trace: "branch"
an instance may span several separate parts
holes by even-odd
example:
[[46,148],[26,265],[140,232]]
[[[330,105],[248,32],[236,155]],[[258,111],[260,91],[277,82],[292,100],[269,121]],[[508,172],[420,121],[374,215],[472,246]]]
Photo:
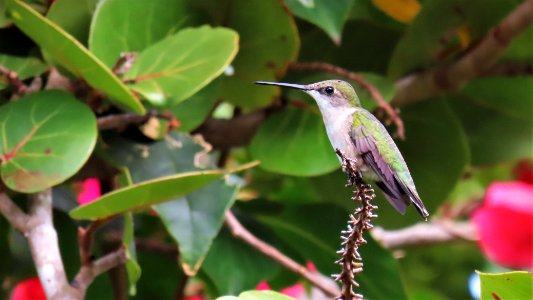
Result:
[[27,230],[27,224],[30,217],[25,213],[10,199],[8,195],[4,193],[0,193],[0,212],[8,221],[15,229],[23,233]]
[[533,22],[533,0],[527,0],[522,2],[519,6],[498,24],[489,30],[487,34],[476,47],[472,49],[456,62],[448,66],[435,68],[424,72],[420,74],[412,75],[402,79],[397,82],[397,92],[391,103],[401,106],[416,102],[441,93],[446,91],[458,89],[470,81],[484,75],[494,64],[509,46],[512,40],[528,28]]
[[396,110],[387,102],[385,100],[377,88],[369,82],[364,79],[361,75],[331,64],[320,62],[313,62],[309,63],[293,63],[289,65],[289,70],[304,71],[310,70],[314,71],[318,70],[339,75],[355,82],[360,86],[367,91],[381,109],[387,113],[391,121],[395,123],[397,128],[396,134],[401,140],[405,139],[403,122]]
[[72,286],[78,290],[84,295],[87,288],[97,276],[125,263],[127,259],[125,248],[121,246],[120,248],[96,260],[83,265],[82,266],[79,271],[72,283]]
[[145,115],[140,115],[132,113],[113,114],[101,117],[97,119],[97,125],[100,130],[104,130],[117,129],[121,130],[131,124],[141,124],[147,122],[150,118],[155,117],[163,118],[169,121],[170,129],[179,127],[179,123],[172,113],[166,112],[150,112]]
[[32,195],[30,202],[30,211],[26,229],[22,234],[27,238],[38,275],[46,295],[48,299],[79,299],[79,295],[68,283],[61,256],[59,248],[57,233],[53,225],[52,214],[52,191],[48,189],[39,193]]
[[376,240],[381,242],[384,247],[390,249],[397,249],[411,246],[432,245],[439,244],[462,241],[470,241],[477,240],[477,235],[473,224],[469,222],[459,222],[455,223],[447,222],[433,222],[429,223],[419,223],[406,228],[395,230],[385,230],[379,227],[375,228],[371,231],[372,235]]
[[259,251],[277,262],[284,267],[309,281],[312,284],[324,292],[329,297],[334,297],[338,296],[340,292],[336,286],[332,284],[318,273],[311,272],[304,267],[285,255],[275,248],[256,237],[245,228],[242,225],[232,213],[231,211],[228,211],[225,216],[225,220],[226,224],[232,233],[234,237],[240,239]]

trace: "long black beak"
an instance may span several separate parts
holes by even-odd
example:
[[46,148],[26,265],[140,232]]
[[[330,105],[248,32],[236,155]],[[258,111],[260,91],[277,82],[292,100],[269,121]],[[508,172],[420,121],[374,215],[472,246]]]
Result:
[[303,90],[305,91],[310,89],[307,85],[303,85],[288,83],[273,82],[259,81],[255,81],[256,84],[267,85],[271,85],[287,87]]

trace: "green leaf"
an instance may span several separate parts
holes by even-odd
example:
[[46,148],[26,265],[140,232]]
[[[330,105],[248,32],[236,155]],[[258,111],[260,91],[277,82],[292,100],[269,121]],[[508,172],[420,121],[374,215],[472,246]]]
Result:
[[531,117],[531,108],[533,104],[533,80],[529,77],[519,77],[503,78],[496,77],[477,80],[472,82],[461,92],[457,95],[450,96],[450,104],[459,117],[465,130],[472,153],[472,164],[479,165],[495,164],[504,161],[510,161],[516,159],[533,157],[533,143],[531,139],[531,132],[533,132],[533,121]]
[[179,199],[155,206],[155,210],[161,218],[166,228],[179,246],[180,254],[180,259],[184,272],[190,276],[195,275],[209,250],[212,242],[218,233],[222,225],[225,214],[233,204],[237,188],[234,186],[229,186],[220,181],[214,183],[198,191]]
[[530,272],[520,271],[515,272],[509,272],[494,274],[478,272],[481,283],[481,300],[500,299],[533,299],[533,276]]
[[87,45],[91,22],[98,0],[55,0],[47,12],[47,18],[62,28],[81,43]]
[[125,78],[134,82],[130,87],[140,93],[154,105],[173,105],[188,98],[205,86],[215,78],[220,75],[234,58],[238,48],[238,35],[232,30],[221,28],[212,28],[208,26],[185,29],[149,47],[138,56],[130,70],[125,74]]
[[[0,54],[0,66],[12,71],[16,72],[20,80],[25,80],[29,78],[37,76],[41,74],[47,70],[47,66],[37,59],[32,57],[20,57]],[[0,89],[7,87],[7,82],[6,78],[2,75],[0,75]]]
[[141,182],[127,187],[115,190],[86,205],[78,207],[70,212],[70,216],[75,219],[87,219],[92,220],[104,218],[127,212],[146,208],[152,205],[160,203],[183,196],[209,184],[222,177],[226,174],[220,170],[210,170],[212,171],[190,172],[155,179]]
[[[430,99],[430,100],[404,108],[401,115],[405,125],[406,140],[397,142],[413,178],[419,193],[430,213],[434,213],[439,206],[450,194],[457,182],[461,177],[466,166],[470,160],[470,154],[467,140],[459,121],[443,99]],[[418,221],[418,215],[411,209],[410,218]],[[392,213],[397,216],[396,212]]]
[[[257,87],[251,83],[256,80],[275,81],[283,76],[288,63],[295,60],[299,49],[299,39],[294,21],[279,1],[249,0],[236,0],[231,3],[227,26],[234,28],[240,35],[240,50],[232,66],[234,71],[233,76],[223,77],[221,96],[223,100],[245,108],[255,108],[267,105],[275,99],[280,93],[279,87]],[[261,18],[256,14],[249,12],[261,12]]]
[[[154,206],[163,223],[179,247],[180,255],[179,259],[185,272],[190,275],[194,275],[200,266],[222,224],[225,213],[233,204],[237,187],[226,185],[223,181],[219,180],[199,190],[182,197],[177,197],[168,202]],[[128,143],[116,140],[110,142],[111,149],[109,155],[116,163],[127,167],[134,182],[138,182],[181,172],[198,170],[202,167],[212,167],[214,159],[209,156],[203,146],[197,141],[187,135],[173,132],[168,135],[165,140],[153,143],[149,145]]]
[[[283,212],[277,215],[258,215],[259,220],[268,226],[283,240],[288,244],[293,246],[293,250],[301,254],[308,261],[312,261],[320,272],[326,274],[339,273],[340,267],[334,263],[339,257],[336,251],[340,246],[341,242],[339,236],[341,230],[345,230],[348,217],[347,211],[334,205],[321,203],[286,207]],[[360,291],[367,299],[406,299],[405,293],[401,279],[397,262],[388,251],[384,249],[369,236],[364,236],[368,243],[359,248],[364,264],[364,271],[358,274],[356,279],[360,284]],[[327,220],[327,222],[317,222],[317,220]]]
[[204,122],[213,108],[217,99],[217,93],[220,86],[220,80],[216,79],[207,86],[186,100],[175,105],[170,108],[171,111],[180,123],[179,131],[184,132],[188,132],[195,129]]
[[302,44],[299,56],[299,61],[324,61],[352,70],[360,72],[371,72],[379,74],[385,73],[389,61],[395,46],[401,36],[401,32],[385,27],[380,24],[372,23],[360,20],[350,20],[345,25],[344,34],[342,40],[342,47],[338,47],[332,43],[324,33],[318,29],[314,30],[310,30],[302,33],[301,38]]
[[31,94],[17,101],[6,104],[0,107],[0,132],[1,136],[0,147],[2,153],[0,170],[2,179],[9,188],[22,192],[29,193],[36,192],[60,183],[72,176],[82,167],[92,152],[95,144],[97,135],[96,120],[91,110],[68,93],[61,91],[44,91]]
[[90,35],[89,48],[107,67],[112,67],[123,52],[139,52],[164,38],[193,23],[194,17],[188,9],[184,0],[162,0],[140,1],[108,0],[102,0],[99,4],[94,16]]
[[140,278],[141,274],[141,269],[137,261],[136,248],[135,244],[134,229],[134,223],[133,216],[131,212],[124,214],[123,242],[126,247],[126,252],[127,260],[125,264],[128,278],[129,286],[129,295],[136,295],[136,284]]
[[[279,269],[279,265],[240,240],[235,239],[224,227],[214,241],[208,254],[202,266],[202,270],[211,279],[220,295],[226,295],[237,294],[245,290],[252,289],[262,280],[267,280],[275,275]],[[231,276],[227,273],[231,269]]]
[[91,86],[102,91],[109,96],[111,101],[118,106],[124,109],[139,113],[144,113],[145,109],[139,101],[132,93],[109,69],[81,44],[74,38],[54,23],[39,14],[28,5],[18,0],[8,0],[8,11],[11,18],[17,27],[30,37],[59,63],[70,72],[85,79]]
[[285,295],[274,291],[269,290],[261,291],[255,290],[243,292],[238,297],[232,296],[225,296],[217,298],[216,300],[294,300],[294,298]]
[[261,161],[260,167],[266,170],[289,175],[310,176],[324,174],[332,171],[339,167],[339,162],[329,141],[319,112],[314,107],[303,110],[301,109],[289,108],[280,113],[270,116],[261,126],[251,142],[249,150],[253,158]]
[[312,1],[311,5],[305,3],[299,0],[284,0],[285,3],[293,14],[310,22],[316,25],[326,32],[336,44],[340,44],[341,40],[342,29],[346,20],[347,20],[352,6],[355,2],[352,0],[340,0],[336,1],[318,0]]

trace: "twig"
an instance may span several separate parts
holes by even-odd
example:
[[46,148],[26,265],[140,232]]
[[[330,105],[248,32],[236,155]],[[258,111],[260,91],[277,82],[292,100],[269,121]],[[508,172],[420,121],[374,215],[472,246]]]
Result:
[[15,94],[19,96],[23,96],[28,88],[28,87],[19,77],[17,73],[2,66],[0,66],[0,74],[4,75],[8,84],[13,86],[15,90]]
[[132,113],[113,114],[111,115],[101,117],[97,119],[97,125],[100,130],[122,129],[131,124],[141,124],[147,122],[150,118],[154,117],[158,117],[163,118],[169,121],[170,129],[174,128],[179,127],[179,123],[176,119],[171,113],[167,112],[153,112],[149,112],[149,113],[145,115],[140,115]]
[[363,299],[363,295],[355,293],[354,288],[358,288],[359,286],[355,279],[355,275],[363,271],[363,267],[362,258],[357,250],[363,245],[367,243],[363,236],[364,231],[370,230],[373,226],[371,224],[371,220],[377,217],[372,210],[379,208],[370,203],[376,196],[370,185],[364,183],[355,162],[348,158],[337,148],[335,153],[341,158],[343,171],[347,174],[348,180],[347,187],[354,187],[354,195],[351,200],[361,203],[361,206],[356,208],[353,214],[350,214],[347,229],[348,230],[342,231],[342,248],[337,253],[343,256],[335,262],[341,266],[341,273],[332,275],[336,280],[342,284],[341,294],[337,299],[347,300],[358,299]]
[[340,293],[336,286],[332,285],[318,273],[312,273],[304,267],[285,255],[275,248],[256,237],[245,228],[242,225],[232,213],[228,211],[225,216],[225,220],[226,224],[232,233],[234,237],[242,240],[265,255],[271,258],[289,270],[299,275],[324,292],[328,297],[335,297]]
[[0,212],[8,221],[15,229],[21,232],[25,232],[27,229],[27,225],[29,220],[29,216],[20,209],[5,193],[0,193]]
[[72,283],[73,287],[82,292],[82,295],[84,295],[87,288],[97,276],[114,268],[125,263],[127,259],[125,249],[121,246],[120,248],[96,260],[82,266],[79,271]]
[[465,222],[447,223],[445,224],[432,222],[430,223],[419,223],[406,228],[395,230],[385,230],[379,227],[375,228],[371,231],[373,237],[385,247],[389,249],[394,249],[417,246],[441,244],[462,241],[472,241],[477,239],[475,228],[471,222]]
[[86,228],[78,227],[78,238],[80,257],[81,262],[82,266],[90,264],[92,261],[92,244],[95,231],[108,221],[111,219],[100,219],[93,222]]
[[493,65],[509,46],[512,40],[529,27],[533,22],[533,0],[525,0],[513,11],[498,24],[489,30],[486,36],[482,39],[480,43],[454,63],[450,65],[442,67],[437,67],[419,74],[415,74],[399,80],[396,85],[397,91],[392,103],[396,105],[401,106],[416,102],[430,97],[446,91],[458,89],[468,82],[483,75],[490,70]]
[[313,62],[307,63],[299,62],[297,63],[293,63],[289,65],[289,70],[304,71],[310,70],[314,72],[318,70],[339,75],[355,82],[360,86],[367,91],[381,109],[386,112],[392,122],[394,122],[396,126],[396,134],[400,139],[404,139],[405,135],[403,122],[398,113],[389,103],[385,101],[378,89],[359,74],[355,73],[343,68],[328,63],[320,62]]

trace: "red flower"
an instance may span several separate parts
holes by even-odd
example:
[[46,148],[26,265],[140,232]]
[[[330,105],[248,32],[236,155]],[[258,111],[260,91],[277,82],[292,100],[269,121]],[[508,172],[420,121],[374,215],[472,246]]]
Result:
[[46,300],[46,296],[39,280],[36,276],[22,281],[17,284],[14,289],[10,298],[10,300]]
[[78,187],[80,190],[77,196],[78,204],[83,205],[89,203],[101,196],[101,189],[100,182],[97,178],[91,177],[93,178],[88,178],[81,182]]
[[472,220],[476,227],[479,235],[479,244],[484,254],[491,260],[503,266],[514,268],[522,268],[533,269],[533,185],[522,182],[498,182],[490,185],[486,192],[484,200],[483,206],[474,212],[472,216]]

